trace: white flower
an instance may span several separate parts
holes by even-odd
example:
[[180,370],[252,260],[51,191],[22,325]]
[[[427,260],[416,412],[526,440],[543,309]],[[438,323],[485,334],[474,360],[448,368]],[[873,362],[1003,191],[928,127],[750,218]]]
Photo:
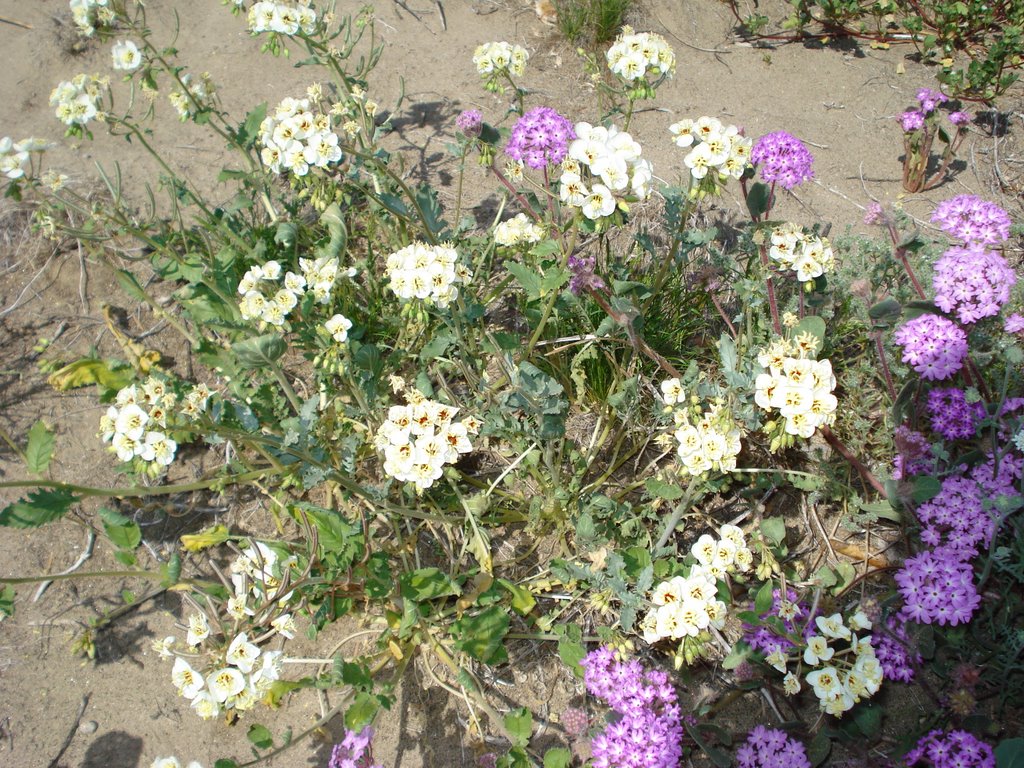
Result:
[[804,662],[809,665],[816,666],[823,661],[828,661],[834,656],[834,649],[829,646],[826,639],[823,637],[815,635],[810,637],[807,641],[807,646],[804,652],[803,657]]
[[181,764],[177,758],[173,756],[165,757],[156,758],[151,765],[151,768],[181,768]]
[[828,617],[818,616],[814,619],[818,628],[826,637],[849,640],[851,637],[851,630],[845,626],[841,614],[837,613]]
[[172,681],[178,689],[179,694],[189,699],[193,699],[202,689],[204,685],[204,678],[196,671],[192,668],[184,658],[177,657],[172,668],[171,677]]
[[219,703],[209,691],[200,691],[192,700],[191,705],[197,715],[203,719],[211,719],[218,716],[221,710]]
[[260,653],[259,649],[255,644],[248,642],[247,635],[243,632],[236,636],[229,646],[225,658],[227,662],[239,668],[242,672],[250,673],[259,657]]
[[210,627],[207,619],[205,615],[201,613],[192,613],[189,618],[189,627],[186,639],[187,644],[191,647],[197,646],[210,635]]
[[153,651],[157,653],[160,658],[170,658],[173,656],[172,649],[176,641],[176,636],[170,635],[161,640],[153,641],[151,647]]
[[780,650],[774,650],[766,656],[765,661],[780,672],[785,673],[787,669],[786,662],[786,656]]
[[834,667],[828,666],[821,669],[815,670],[809,673],[805,679],[813,688],[816,695],[819,699],[824,699],[830,696],[833,692],[841,689],[838,670]]
[[242,692],[246,686],[246,678],[239,670],[232,667],[226,667],[209,675],[206,682],[210,693],[218,703],[224,703],[229,698]]
[[798,677],[790,671],[785,676],[783,680],[783,689],[785,694],[790,695],[794,695],[800,691],[801,685]]
[[142,62],[142,55],[136,45],[131,41],[117,41],[112,48],[113,68],[118,70],[127,71],[132,71],[139,67]]
[[347,332],[352,326],[352,322],[340,314],[335,314],[325,322],[325,327],[335,341],[339,343],[345,343],[348,337]]
[[287,639],[293,639],[296,631],[296,626],[293,617],[287,613],[279,616],[271,621],[271,626]]
[[614,211],[616,207],[616,200],[610,189],[606,186],[602,184],[594,184],[591,189],[590,193],[585,200],[582,206],[582,210],[585,216],[589,219],[594,220],[611,215]]

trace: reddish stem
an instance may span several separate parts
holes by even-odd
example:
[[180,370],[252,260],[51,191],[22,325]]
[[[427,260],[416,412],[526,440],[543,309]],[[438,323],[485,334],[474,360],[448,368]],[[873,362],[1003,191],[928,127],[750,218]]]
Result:
[[840,454],[860,475],[864,481],[878,492],[883,497],[887,495],[884,484],[875,477],[868,467],[861,462],[842,442],[828,426],[821,426],[819,431],[832,448]]

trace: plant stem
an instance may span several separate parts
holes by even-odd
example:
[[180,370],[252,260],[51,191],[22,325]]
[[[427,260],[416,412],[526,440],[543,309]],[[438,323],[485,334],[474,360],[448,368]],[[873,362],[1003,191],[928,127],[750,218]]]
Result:
[[682,501],[677,505],[672,514],[666,522],[661,534],[653,549],[656,552],[664,547],[668,541],[682,517],[690,508],[696,494],[697,486],[697,476],[691,476],[684,494]]
[[875,477],[868,467],[859,460],[832,431],[829,427],[824,425],[819,428],[820,433],[833,449],[837,451],[850,465],[854,467],[864,480],[883,497],[887,496],[884,484]]

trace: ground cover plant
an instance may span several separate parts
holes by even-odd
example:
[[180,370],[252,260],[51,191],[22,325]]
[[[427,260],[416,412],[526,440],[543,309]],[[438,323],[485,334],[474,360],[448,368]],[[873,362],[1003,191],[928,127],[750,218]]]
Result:
[[[221,110],[214,80],[185,67],[137,3],[73,4],[76,20],[111,45],[111,73],[71,75],[54,89],[50,104],[73,138],[108,129],[155,156],[150,131],[173,130],[178,119],[208,127],[237,153],[220,177],[238,192],[216,206],[166,162],[155,202],[141,214],[109,170],[101,200],[78,196],[47,163],[43,142],[11,139],[0,145],[9,194],[34,201],[40,227],[79,239],[101,259],[123,242],[142,243],[142,256],[175,292],[161,305],[133,271],[109,262],[124,290],[168,320],[202,364],[191,372],[171,364],[172,352],[125,343],[125,359],[82,358],[53,372],[55,387],[93,386],[108,407],[96,428],[126,480],[113,490],[50,478],[54,434],[45,422],[5,439],[33,477],[4,484],[32,489],[0,513],[7,527],[38,527],[78,509],[115,544],[125,572],[180,591],[187,620],[177,633],[155,641],[166,675],[198,719],[223,718],[247,728],[256,756],[220,755],[222,768],[279,755],[307,735],[280,733],[270,707],[326,687],[342,691],[341,701],[308,732],[340,716],[347,732],[329,759],[332,766],[372,764],[373,722],[388,717],[395,685],[419,663],[464,701],[471,727],[500,738],[483,760],[498,765],[678,765],[683,758],[718,764],[1010,764],[1019,758],[1020,636],[1021,316],[1014,269],[1001,250],[1018,234],[1006,210],[977,196],[950,194],[932,217],[949,241],[927,242],[894,210],[870,208],[880,242],[839,248],[816,223],[775,219],[777,200],[814,178],[814,155],[784,128],[756,138],[714,117],[696,115],[664,126],[679,151],[677,167],[658,176],[628,128],[638,102],[652,100],[678,65],[665,38],[625,28],[604,54],[610,114],[574,118],[530,95],[527,51],[504,41],[483,41],[470,61],[484,89],[508,95],[508,113],[462,112],[455,156],[486,167],[507,201],[489,228],[440,206],[434,189],[410,182],[383,143],[395,114],[374,101],[370,76],[380,53],[369,12],[349,18],[303,4],[259,2],[233,6],[265,52],[319,67],[306,91],[235,117]],[[203,573],[183,575],[178,555],[150,568],[137,523],[115,510],[112,499],[245,488],[265,496],[274,522],[258,535],[218,525],[181,536],[181,549],[210,557]],[[581,678],[591,699],[557,715],[557,744],[538,738],[540,715],[525,708],[497,709],[486,676],[519,641],[542,642]],[[376,636],[375,653],[353,658],[327,648],[314,660],[288,653],[300,632],[312,640],[347,613],[363,616]],[[854,562],[821,568],[805,547],[827,509],[844,509],[866,545]],[[898,741],[881,737],[887,705],[905,684],[919,685],[935,706]],[[724,730],[714,719],[739,696],[763,700],[766,721],[741,734]],[[218,471],[191,483],[162,482],[190,451],[217,455]],[[741,190],[744,219],[709,219],[706,210],[728,188]],[[720,693],[701,703],[686,695],[686,682],[718,666]],[[155,765],[186,765],[189,758],[153,756]],[[19,579],[5,579],[6,610]],[[896,565],[879,564],[879,539]]]

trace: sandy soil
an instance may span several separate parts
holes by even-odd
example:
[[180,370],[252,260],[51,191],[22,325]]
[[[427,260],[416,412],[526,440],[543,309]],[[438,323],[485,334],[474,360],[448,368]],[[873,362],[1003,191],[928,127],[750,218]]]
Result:
[[[833,231],[867,231],[860,221],[868,201],[897,202],[924,221],[935,202],[960,192],[976,192],[1018,207],[1021,92],[1005,99],[1011,131],[995,137],[983,125],[972,126],[955,179],[926,195],[904,196],[900,186],[902,144],[894,116],[910,106],[918,87],[935,85],[931,72],[909,58],[910,49],[877,50],[852,45],[758,48],[734,39],[729,8],[715,0],[640,0],[633,22],[638,29],[662,32],[677,50],[678,76],[663,88],[654,108],[636,115],[632,130],[661,178],[672,181],[682,170],[682,152],[672,146],[667,126],[678,119],[708,114],[745,127],[750,136],[784,128],[809,143],[816,157],[816,180],[782,203],[781,213],[803,224],[832,222]],[[169,669],[148,647],[182,618],[178,598],[165,594],[147,601],[98,637],[95,662],[70,653],[71,644],[92,619],[122,605],[121,589],[146,595],[146,584],[110,579],[56,583],[36,602],[34,586],[19,588],[16,618],[0,622],[0,767],[135,768],[170,753],[211,766],[215,756],[247,757],[247,724],[258,721],[300,732],[320,715],[322,702],[308,692],[289,701],[280,713],[249,718],[234,727],[198,720],[170,684]],[[477,43],[505,39],[531,51],[526,80],[533,104],[548,104],[575,119],[599,119],[595,97],[572,48],[519,0],[443,0],[444,24],[435,4],[420,0],[401,5],[383,0],[377,6],[378,34],[386,46],[381,65],[371,78],[371,95],[387,109],[404,89],[406,100],[387,143],[404,154],[410,173],[439,184],[443,203],[453,206],[455,163],[445,152],[459,110],[476,106],[494,123],[506,114],[507,104],[482,90],[470,59]],[[116,350],[98,315],[102,301],[125,307],[134,333],[153,327],[157,319],[119,295],[111,276],[77,247],[59,251],[29,235],[25,219],[8,206],[0,220],[0,424],[19,436],[40,416],[57,426],[59,452],[53,471],[61,480],[116,483],[113,463],[95,436],[100,407],[89,390],[58,395],[48,388],[33,348],[40,338],[60,335],[47,356],[70,359],[94,345],[108,353]],[[0,22],[0,136],[62,138],[47,97],[55,84],[80,72],[108,72],[109,46],[77,42],[65,0],[0,0],[0,17],[31,25],[31,30]],[[194,72],[210,71],[227,108],[239,116],[259,103],[301,93],[317,75],[259,53],[259,42],[216,0],[150,0],[150,23],[168,45],[174,11],[181,22],[178,46]],[[465,708],[412,674],[392,713],[380,717],[377,756],[385,766],[474,766],[478,756],[465,740]],[[0,529],[0,575],[11,576],[61,571],[76,561],[87,539],[83,526],[70,519],[37,532]],[[226,514],[235,526],[257,525],[262,511],[248,501],[227,499],[132,510],[143,527],[150,562],[168,557],[178,534]],[[127,196],[138,196],[157,176],[155,167],[119,140],[97,134],[97,140],[48,152],[47,166],[64,170],[83,191],[95,184],[95,165],[121,164]],[[156,142],[171,163],[217,197],[216,175],[226,160],[222,148],[194,126],[178,126],[164,101]],[[535,663],[550,649],[530,648],[519,653],[522,663],[500,671],[517,701],[554,712],[580,690],[560,666]],[[272,763],[279,766],[325,766],[333,729],[325,740],[312,739]],[[497,193],[475,167],[467,182],[468,203],[490,211]],[[101,538],[82,572],[118,567]],[[24,473],[7,450],[0,452],[0,476],[8,480]],[[328,648],[353,627],[339,627],[321,641]],[[341,0],[339,10],[358,10],[359,3]],[[738,210],[735,199],[720,206]],[[999,174],[1010,186],[1000,191]]]

